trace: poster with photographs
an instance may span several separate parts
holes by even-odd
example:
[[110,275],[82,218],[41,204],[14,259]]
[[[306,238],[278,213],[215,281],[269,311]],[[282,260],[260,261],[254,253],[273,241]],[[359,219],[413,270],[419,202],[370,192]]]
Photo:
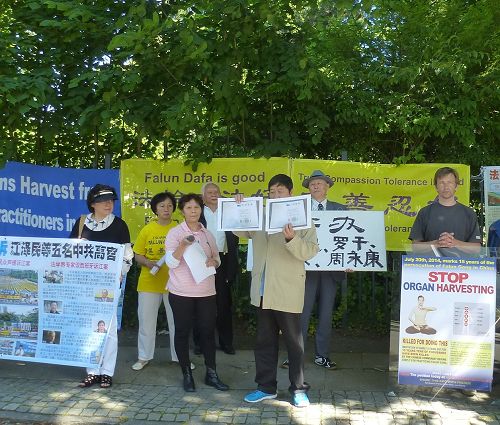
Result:
[[0,358],[75,366],[94,367],[100,363],[110,321],[114,318],[120,289],[120,276],[124,249],[122,245],[71,239],[62,239],[2,237],[0,241]]
[[492,383],[495,340],[495,301],[496,297],[495,284],[495,260],[491,258],[458,258],[411,256],[403,256],[401,294],[399,354],[398,380],[400,384],[490,391]]

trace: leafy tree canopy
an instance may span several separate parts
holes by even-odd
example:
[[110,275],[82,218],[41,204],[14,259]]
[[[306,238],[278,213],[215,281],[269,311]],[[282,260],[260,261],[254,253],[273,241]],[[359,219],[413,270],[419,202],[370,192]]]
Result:
[[101,166],[102,153],[111,153],[116,160],[135,156],[161,159],[182,158],[196,163],[216,157],[251,156],[282,156],[336,159],[344,149],[352,160],[390,162],[464,162],[475,166],[499,163],[499,35],[500,9],[496,0],[392,0],[362,1],[202,0],[195,2],[160,0],[9,0],[0,7],[0,127],[1,159],[69,166]]

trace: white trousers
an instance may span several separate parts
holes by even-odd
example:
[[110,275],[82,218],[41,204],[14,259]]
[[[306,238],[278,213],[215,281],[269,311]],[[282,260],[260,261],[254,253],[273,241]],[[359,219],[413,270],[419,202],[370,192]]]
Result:
[[108,332],[108,336],[103,350],[102,359],[103,359],[102,364],[100,368],[87,368],[87,374],[104,375],[113,376],[114,374],[116,363],[118,347],[117,326],[117,320],[116,313],[109,325]]
[[155,346],[157,318],[162,299],[165,307],[169,331],[171,358],[173,362],[179,362],[175,351],[174,342],[175,328],[173,314],[168,299],[168,293],[162,293],[138,292],[138,316],[139,322],[138,345],[138,358],[141,360],[149,360],[153,359]]

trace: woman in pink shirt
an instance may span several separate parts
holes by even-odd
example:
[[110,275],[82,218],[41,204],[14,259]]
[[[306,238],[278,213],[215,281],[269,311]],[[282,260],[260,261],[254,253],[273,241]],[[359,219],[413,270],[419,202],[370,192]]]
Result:
[[[200,261],[199,268],[212,267],[217,268],[220,264],[218,249],[214,237],[199,221],[203,207],[202,196],[192,193],[181,196],[178,206],[185,219],[183,223],[171,229],[165,239],[166,263],[169,268],[169,279],[167,286],[169,293],[169,300],[173,313],[175,325],[175,348],[183,374],[183,385],[186,392],[195,392],[195,386],[190,366],[189,349],[189,337],[194,326],[198,329],[200,336],[200,342],[205,361],[206,369],[205,383],[223,392],[230,388],[221,381],[216,373],[215,352],[215,326],[216,320],[215,273],[197,283],[184,257],[187,249],[202,251],[205,258]],[[191,265],[192,269],[197,266]]]

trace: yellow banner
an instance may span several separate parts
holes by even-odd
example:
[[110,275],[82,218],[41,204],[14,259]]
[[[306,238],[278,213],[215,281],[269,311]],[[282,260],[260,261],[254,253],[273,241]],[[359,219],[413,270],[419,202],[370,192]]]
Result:
[[[461,203],[468,205],[470,188],[470,166],[459,164],[433,164],[397,165],[374,164],[339,161],[277,158],[265,159],[237,158],[221,158],[213,160],[210,164],[201,164],[195,172],[181,160],[162,161],[134,159],[122,161],[121,176],[122,214],[130,229],[132,241],[134,241],[139,231],[153,215],[149,207],[149,201],[153,195],[169,189],[178,199],[182,194],[191,192],[200,193],[203,184],[209,182],[217,183],[221,189],[223,196],[232,197],[236,193],[242,193],[246,196],[268,196],[267,183],[274,174],[282,173],[290,175],[294,183],[294,195],[307,194],[308,190],[302,187],[302,181],[317,169],[330,176],[335,183],[328,193],[328,199],[344,204],[350,209],[372,211],[383,211],[385,216],[386,246],[388,251],[404,251],[409,243],[408,236],[417,212],[424,206],[435,199],[437,194],[433,184],[433,177],[436,170],[443,166],[451,166],[459,172],[461,182],[456,195]],[[173,218],[182,221],[180,216],[177,212]]]
[[[192,192],[201,194],[201,188],[204,183],[213,182],[219,185],[223,196],[231,197],[238,193],[242,193],[246,196],[267,196],[267,183],[272,176],[278,173],[288,174],[290,169],[290,160],[286,158],[256,159],[241,158],[220,158],[212,160],[211,164],[200,164],[197,171],[193,171],[190,166],[185,166],[183,160],[170,160],[166,162],[151,160],[133,159],[122,161],[121,166],[121,178],[122,216],[129,226],[132,241],[134,241],[139,231],[154,215],[150,209],[149,200],[157,193],[167,190],[171,192],[178,198],[183,194]],[[182,221],[180,214],[176,212],[173,219]]]
[[373,164],[338,161],[298,159],[293,161],[291,175],[294,182],[295,194],[308,193],[308,190],[302,187],[302,181],[315,170],[320,170],[334,180],[334,185],[328,192],[328,199],[346,205],[350,210],[383,211],[385,216],[386,246],[387,251],[404,251],[409,243],[408,237],[417,212],[438,196],[432,181],[436,170],[441,167],[448,166],[455,168],[458,172],[460,177],[460,184],[456,194],[459,202],[469,205],[470,181],[470,171],[469,166],[458,164],[427,164],[397,165]]

